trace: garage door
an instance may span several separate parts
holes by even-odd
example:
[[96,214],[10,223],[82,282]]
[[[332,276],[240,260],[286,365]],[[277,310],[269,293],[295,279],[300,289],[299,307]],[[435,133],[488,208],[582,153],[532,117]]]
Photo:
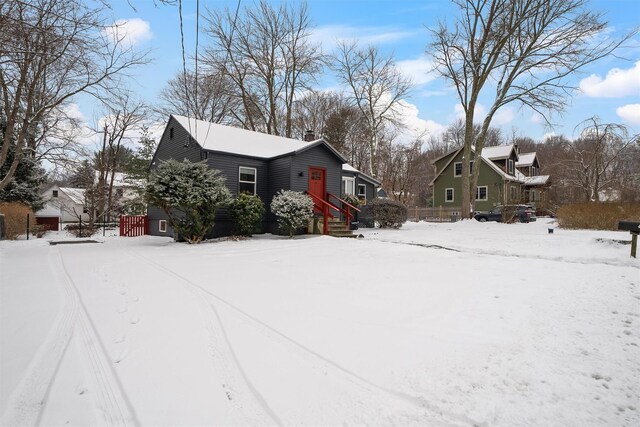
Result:
[[36,217],[36,224],[38,225],[42,225],[46,226],[48,230],[58,231],[59,227],[59,217]]

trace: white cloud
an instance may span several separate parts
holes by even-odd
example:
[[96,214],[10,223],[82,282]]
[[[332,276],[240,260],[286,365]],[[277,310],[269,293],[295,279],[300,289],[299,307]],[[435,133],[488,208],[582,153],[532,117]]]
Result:
[[546,123],[544,118],[540,113],[536,112],[534,112],[530,118],[530,120],[532,123],[539,124],[544,124]]
[[633,125],[640,125],[640,104],[628,104],[623,106],[616,109],[616,114],[621,118],[627,123]]
[[123,42],[130,46],[133,46],[149,40],[153,37],[153,33],[151,31],[149,22],[143,20],[138,18],[134,18],[130,19],[118,19],[112,26],[108,27],[104,30],[106,36],[110,38],[114,42]]
[[[474,117],[476,123],[482,120],[486,117],[487,113],[486,108],[481,103],[477,103],[475,108]],[[465,113],[462,104],[459,103],[455,105],[454,110],[457,119],[465,119]]]
[[407,77],[411,79],[414,84],[418,85],[422,85],[435,80],[436,76],[433,70],[433,62],[424,55],[421,55],[419,58],[407,60],[397,61],[396,65],[401,72]]
[[398,138],[399,143],[409,143],[417,138],[441,134],[447,127],[432,120],[426,120],[419,117],[419,111],[417,106],[406,101],[403,100],[399,102],[398,116],[399,120],[403,123],[406,129],[402,131]]
[[341,25],[328,25],[315,28],[311,34],[311,41],[315,43],[320,43],[325,51],[332,51],[336,47],[338,43],[353,40],[357,40],[359,44],[365,46],[371,44],[375,45],[379,44],[392,43],[415,35],[416,31],[404,31],[389,27],[357,27]]
[[625,69],[614,68],[609,71],[604,79],[597,75],[593,74],[586,78],[581,80],[579,86],[583,93],[590,97],[615,98],[629,96],[640,95],[640,60],[632,68],[624,70]]
[[511,123],[513,120],[515,115],[512,109],[508,107],[503,107],[498,110],[494,115],[492,120],[492,124],[499,126],[505,125]]

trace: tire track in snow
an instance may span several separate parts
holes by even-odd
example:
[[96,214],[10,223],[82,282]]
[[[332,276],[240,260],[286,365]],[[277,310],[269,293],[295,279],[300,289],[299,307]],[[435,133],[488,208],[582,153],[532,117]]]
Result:
[[[60,312],[56,319],[50,332],[27,368],[26,373],[9,399],[8,404],[0,424],[6,426],[38,425],[51,388],[73,335],[75,321],[78,313],[78,302],[68,286],[63,285],[64,301]],[[48,253],[48,264],[55,283],[66,282],[56,263],[57,258],[52,247]]]
[[371,239],[383,243],[387,243],[421,247],[429,249],[436,249],[476,255],[496,256],[549,261],[577,264],[600,265],[619,267],[628,267],[640,269],[640,266],[627,260],[603,260],[596,258],[568,258],[560,256],[550,256],[527,254],[519,254],[497,250],[489,250],[478,248],[459,248],[447,247],[435,244],[431,244],[399,241],[379,239]]
[[205,314],[205,327],[211,340],[209,347],[211,354],[215,361],[215,365],[221,368],[220,372],[223,382],[223,389],[230,403],[236,410],[235,416],[239,415],[243,418],[238,424],[245,425],[284,425],[278,416],[254,385],[242,366],[231,344],[229,337],[218,312],[208,295],[199,288],[172,271],[139,254],[129,251],[133,255],[151,266],[179,279],[188,285],[187,289],[195,295],[201,309]]
[[[353,384],[371,393],[377,391],[396,398],[402,401],[429,411],[435,416],[443,418],[445,422],[452,426],[469,425],[478,425],[477,422],[463,415],[449,412],[431,403],[424,398],[379,385],[367,379],[332,360],[311,349],[281,332],[214,293],[174,271],[142,255],[135,253],[134,255],[161,270],[177,278],[197,290],[206,297],[215,299],[249,321],[249,323],[270,335],[274,339],[287,345],[306,356],[312,358],[317,362],[339,374]],[[220,317],[212,302],[211,306],[220,321]],[[226,341],[230,348],[230,343]]]
[[76,329],[79,334],[80,341],[84,349],[95,387],[96,403],[102,414],[104,420],[108,426],[118,426],[139,425],[135,412],[125,393],[121,383],[111,363],[102,341],[99,336],[83,301],[76,284],[68,270],[59,248],[57,252],[59,263],[65,275],[64,283],[72,297],[76,302],[77,309],[77,316]]

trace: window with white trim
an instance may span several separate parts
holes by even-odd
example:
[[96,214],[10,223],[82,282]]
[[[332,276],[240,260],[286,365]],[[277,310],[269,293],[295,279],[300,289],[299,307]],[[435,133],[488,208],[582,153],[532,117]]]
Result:
[[167,224],[166,220],[159,220],[159,232],[164,233],[168,232],[167,231]]
[[239,179],[238,192],[239,194],[245,192],[252,194],[256,194],[257,172],[256,168],[246,167],[239,166]]
[[508,162],[508,173],[513,175],[514,173],[514,161],[511,159],[509,159]]
[[366,185],[364,184],[358,184],[358,197],[366,200]]
[[488,187],[486,186],[479,186],[477,187],[476,196],[476,201],[487,201],[488,199]]
[[445,202],[453,202],[454,200],[454,189],[452,188],[446,188],[445,191]]
[[[463,163],[461,162],[455,162],[454,165],[454,177],[459,177],[462,175]],[[469,168],[469,173],[471,174],[473,170],[474,161],[470,161]]]
[[52,190],[52,196],[53,198],[57,198],[58,196],[58,190]]
[[454,165],[454,177],[460,177],[462,174],[462,162],[455,162]]
[[349,177],[344,177],[342,178],[343,186],[343,194],[355,195],[355,178]]

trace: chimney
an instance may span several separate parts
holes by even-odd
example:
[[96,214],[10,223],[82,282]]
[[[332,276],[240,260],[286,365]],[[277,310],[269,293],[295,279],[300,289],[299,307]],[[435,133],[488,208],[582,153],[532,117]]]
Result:
[[308,142],[316,140],[315,133],[313,130],[306,130],[305,134],[304,135],[304,141]]

